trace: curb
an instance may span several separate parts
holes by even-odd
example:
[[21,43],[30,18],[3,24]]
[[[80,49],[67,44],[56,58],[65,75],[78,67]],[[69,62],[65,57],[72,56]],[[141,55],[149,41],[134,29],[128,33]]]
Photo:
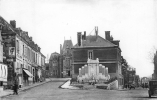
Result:
[[[30,89],[44,84],[52,81],[53,80],[48,80],[50,81],[47,81],[37,85],[28,87],[28,88],[20,90],[20,88],[18,92],[26,91]],[[0,98],[4,98],[5,97],[13,94],[14,93],[9,93],[5,95],[0,97]]]
[[48,80],[50,81],[46,81],[40,84],[34,85],[36,86],[31,86],[25,89],[21,89],[21,91],[19,88],[19,92],[26,91],[33,88],[44,84],[52,81],[53,80]]
[[68,80],[66,81],[57,88],[65,89],[61,87],[63,85],[67,82],[70,80]]

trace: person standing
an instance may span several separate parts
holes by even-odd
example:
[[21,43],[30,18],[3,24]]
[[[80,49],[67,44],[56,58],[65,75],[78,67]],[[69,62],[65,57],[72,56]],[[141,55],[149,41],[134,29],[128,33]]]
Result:
[[16,80],[14,82],[14,86],[13,87],[14,93],[12,93],[18,95],[18,84]]

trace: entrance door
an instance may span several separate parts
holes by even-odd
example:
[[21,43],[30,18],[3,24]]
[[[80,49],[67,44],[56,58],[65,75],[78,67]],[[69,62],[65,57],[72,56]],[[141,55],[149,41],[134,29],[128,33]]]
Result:
[[70,69],[68,72],[68,76],[70,76]]

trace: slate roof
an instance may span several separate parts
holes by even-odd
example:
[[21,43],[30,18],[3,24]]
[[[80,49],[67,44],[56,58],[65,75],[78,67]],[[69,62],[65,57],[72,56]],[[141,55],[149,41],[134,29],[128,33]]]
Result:
[[14,32],[15,32],[13,27],[1,16],[0,17],[0,24],[4,26],[6,25],[8,29],[9,29]]
[[52,53],[49,60],[53,60],[58,58],[60,54],[56,52],[55,52],[53,53]]
[[68,46],[68,48],[72,48],[73,46],[73,44],[71,40],[64,40],[63,49],[66,49]]
[[95,35],[88,35],[90,36],[86,36],[86,40],[82,40],[82,46],[78,46],[78,44],[75,45],[74,48],[78,48],[89,47],[113,47],[118,46],[105,39],[98,35],[97,36]]
[[73,44],[71,40],[64,40],[63,49],[62,47],[63,53],[64,55],[67,51],[67,49],[71,49],[73,46]]

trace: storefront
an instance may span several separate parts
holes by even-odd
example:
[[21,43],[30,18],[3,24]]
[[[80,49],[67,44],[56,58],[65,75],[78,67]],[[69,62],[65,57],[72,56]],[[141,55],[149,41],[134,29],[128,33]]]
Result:
[[7,65],[0,63],[0,87],[5,86],[7,85],[7,81],[8,71]]
[[30,82],[34,81],[33,80],[33,76],[27,69],[23,69],[23,82],[24,86],[26,86],[30,84]]

